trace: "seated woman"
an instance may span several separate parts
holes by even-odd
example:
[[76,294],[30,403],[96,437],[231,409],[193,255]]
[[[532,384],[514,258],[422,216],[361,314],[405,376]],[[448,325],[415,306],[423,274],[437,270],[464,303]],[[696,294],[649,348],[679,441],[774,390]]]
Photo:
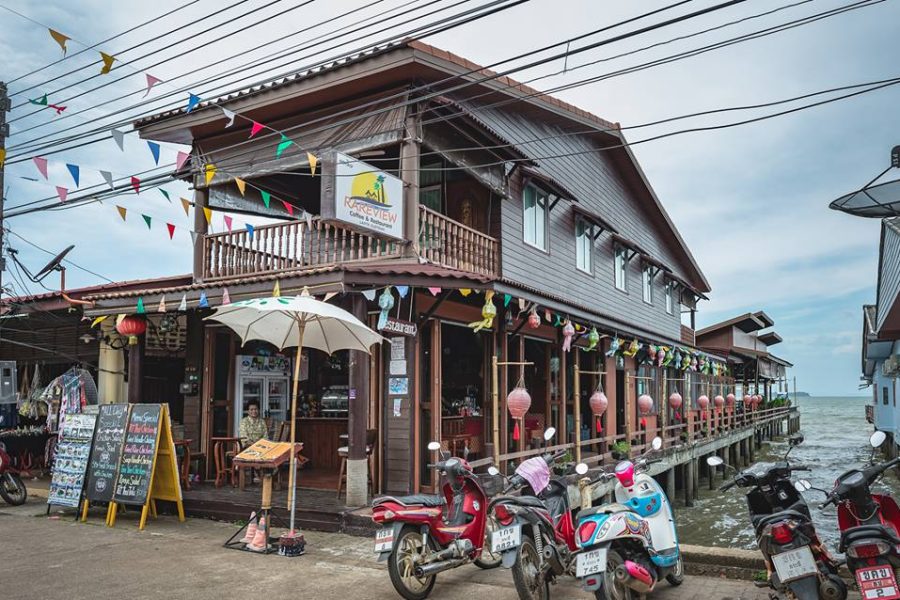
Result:
[[[258,401],[252,399],[248,404],[247,410],[249,414],[241,420],[239,428],[239,433],[241,448],[245,449],[261,439],[267,439],[268,435],[268,429],[264,419],[260,418],[260,410]],[[259,482],[259,472],[255,469],[251,469],[253,483]]]

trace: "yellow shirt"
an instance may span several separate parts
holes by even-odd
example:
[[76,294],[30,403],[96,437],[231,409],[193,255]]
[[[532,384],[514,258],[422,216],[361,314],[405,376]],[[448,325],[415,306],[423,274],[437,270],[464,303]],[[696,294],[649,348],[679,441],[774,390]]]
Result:
[[259,440],[267,437],[268,431],[264,419],[260,418],[252,418],[249,415],[241,420],[239,430],[242,446],[246,447],[251,445]]

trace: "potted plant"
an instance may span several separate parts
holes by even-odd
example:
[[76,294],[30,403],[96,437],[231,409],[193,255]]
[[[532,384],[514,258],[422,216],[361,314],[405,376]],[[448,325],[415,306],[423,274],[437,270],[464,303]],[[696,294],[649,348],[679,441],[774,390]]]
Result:
[[631,446],[628,442],[624,441],[618,441],[611,446],[610,450],[612,458],[616,460],[622,460],[627,459],[630,455]]
[[562,455],[553,465],[553,470],[555,474],[561,476],[567,474],[567,472],[569,465],[574,459],[571,451],[567,451],[566,454]]

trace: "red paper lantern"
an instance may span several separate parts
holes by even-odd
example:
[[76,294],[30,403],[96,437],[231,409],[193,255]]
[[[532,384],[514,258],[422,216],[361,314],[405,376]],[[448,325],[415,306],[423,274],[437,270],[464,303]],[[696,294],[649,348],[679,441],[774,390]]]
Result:
[[749,395],[750,394],[745,394],[743,397],[743,405],[752,409],[753,407],[753,396]]
[[595,418],[597,433],[602,433],[602,426],[600,417],[604,414],[608,407],[608,399],[604,392],[598,390],[593,393],[589,399],[590,408]]
[[536,312],[532,311],[528,317],[528,326],[533,329],[539,328],[540,324],[540,318]]
[[701,419],[706,419],[706,411],[708,408],[710,402],[708,396],[702,395],[697,398],[697,403],[701,411]]
[[720,395],[716,395],[714,398],[714,404],[717,410],[721,409],[724,405],[725,401],[724,397]]
[[653,406],[653,401],[651,397],[646,394],[642,394],[637,401],[638,409],[642,415],[647,415],[651,410]]
[[669,397],[669,404],[671,408],[677,410],[682,406],[683,402],[683,398],[681,394],[677,392],[673,392]]
[[138,342],[138,337],[146,332],[146,320],[142,317],[134,315],[130,315],[125,317],[116,324],[116,329],[119,334],[128,338],[128,345],[136,345]]
[[523,386],[518,386],[509,393],[507,400],[507,406],[510,413],[516,421],[514,429],[513,440],[519,440],[519,426],[518,421],[524,417],[531,405],[531,396]]
[[730,408],[734,407],[736,399],[735,395],[733,393],[729,393],[726,397],[725,399],[726,401],[726,405]]

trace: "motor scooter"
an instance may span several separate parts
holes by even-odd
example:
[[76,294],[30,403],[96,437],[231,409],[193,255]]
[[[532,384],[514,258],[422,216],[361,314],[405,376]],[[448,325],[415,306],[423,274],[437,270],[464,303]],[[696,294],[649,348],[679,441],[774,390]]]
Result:
[[[597,599],[614,600],[630,600],[652,591],[660,580],[665,579],[672,585],[680,585],[684,578],[683,560],[680,550],[671,506],[662,488],[647,472],[651,464],[662,461],[650,455],[662,448],[662,439],[656,436],[646,453],[635,461],[625,460],[618,463],[612,474],[602,470],[596,477],[596,481],[602,482],[617,479],[614,494],[617,502],[581,510],[578,514],[576,540],[580,549],[576,555],[575,574],[586,591],[592,591]],[[587,473],[586,464],[575,467],[580,474]]]
[[[893,497],[886,494],[872,494],[870,487],[884,472],[900,463],[900,457],[881,463],[874,463],[875,449],[881,446],[887,438],[883,431],[875,431],[869,440],[872,446],[872,464],[866,468],[848,470],[837,479],[831,492],[826,492],[827,498],[820,508],[833,504],[838,505],[838,520],[841,533],[839,551],[846,553],[847,567],[854,575],[863,600],[888,600],[900,598],[900,590],[897,583],[900,573],[900,509]],[[814,489],[806,482],[800,482],[805,489]]]
[[427,449],[439,453],[440,461],[428,466],[439,471],[442,481],[441,494],[434,495],[386,496],[374,499],[372,520],[383,527],[376,532],[375,547],[379,562],[387,561],[391,582],[398,593],[408,600],[423,600],[431,593],[438,573],[470,563],[484,569],[496,568],[500,563],[500,557],[484,548],[486,536],[494,528],[488,516],[488,496],[481,482],[466,461],[441,450],[439,442],[431,442]]
[[20,476],[18,469],[13,465],[12,460],[6,451],[5,445],[0,441],[0,496],[9,504],[15,506],[23,505],[27,499],[27,489]]
[[[803,486],[795,486],[790,479],[792,472],[810,470],[807,466],[789,463],[788,458],[791,450],[803,442],[803,435],[797,434],[788,438],[789,448],[781,461],[773,463],[759,463],[748,469],[738,472],[734,468],[735,476],[718,489],[724,492],[735,486],[748,489],[746,499],[758,546],[767,564],[767,581],[757,584],[769,587],[781,597],[799,600],[844,600],[847,595],[846,585],[838,574],[839,563],[832,557],[817,535],[807,503],[799,492]],[[714,468],[725,464],[721,458],[714,456],[706,460]]]

